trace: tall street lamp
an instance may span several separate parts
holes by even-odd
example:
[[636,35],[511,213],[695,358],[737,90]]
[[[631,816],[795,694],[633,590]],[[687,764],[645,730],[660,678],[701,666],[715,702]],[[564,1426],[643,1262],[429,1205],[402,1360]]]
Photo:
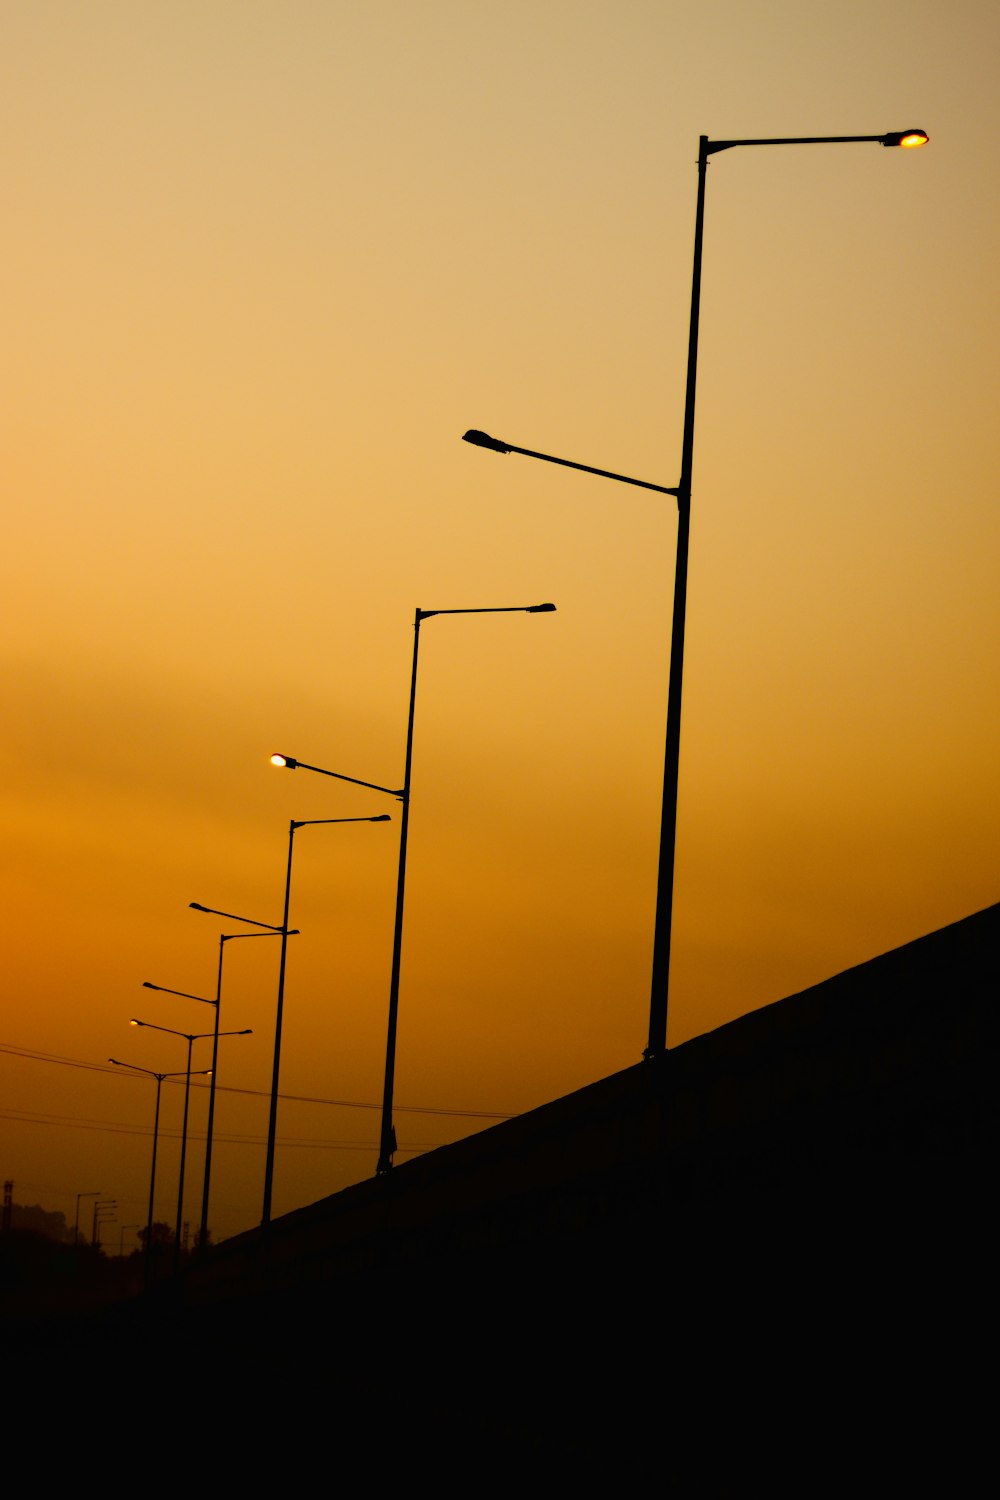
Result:
[[530,606],[518,606],[433,610],[415,609],[414,636],[405,756],[396,909],[395,916],[385,1070],[379,1156],[376,1171],[379,1176],[391,1170],[396,1144],[392,1113],[403,917],[407,843],[410,806],[412,755],[420,628],[423,620],[442,615],[463,615],[502,612],[549,613],[555,611],[555,604],[547,602]]
[[[150,1279],[152,1244],[152,1227],[153,1223],[160,1103],[162,1082],[168,1078],[190,1077],[185,1071],[161,1073],[113,1058],[108,1059],[112,1064],[153,1077],[156,1081],[156,1100],[154,1118],[153,1141],[147,1226],[147,1235],[144,1260],[144,1284],[148,1287]],[[210,1070],[199,1070],[195,1075],[206,1073]]]
[[519,453],[676,496],[678,505],[678,532],[676,549],[661,822],[648,1039],[643,1056],[650,1059],[666,1052],[666,1037],[676,839],[681,707],[691,495],[706,168],[709,156],[735,147],[804,144],[876,143],[884,147],[916,148],[927,143],[929,137],[923,130],[913,129],[874,135],[714,140],[700,136],[691,305],[680,481],[673,490],[512,445],[474,429],[464,435],[466,441],[502,453]]
[[215,1000],[157,985],[147,981],[142,982],[144,987],[209,1004],[215,1006],[215,1029],[213,1033],[213,1065],[211,1073],[202,1204],[198,1243],[199,1251],[207,1249],[210,1181],[212,1152],[214,1136],[214,1111],[217,1080],[217,1048],[221,1010],[223,962],[226,942],[242,938],[254,938],[284,936],[276,930],[252,933],[220,934],[216,993]]
[[237,1031],[196,1034],[185,1033],[174,1029],[132,1018],[130,1022],[133,1026],[159,1030],[185,1039],[188,1044],[186,1077],[179,1178],[177,1218],[174,1252],[174,1272],[179,1271],[180,1243],[182,1224],[185,1168],[188,1122],[192,1048],[194,1040],[216,1037],[227,1035],[243,1035],[252,1034],[252,1030],[248,1028]]
[[410,798],[413,736],[420,628],[423,621],[435,616],[517,612],[536,614],[555,612],[556,606],[549,602],[528,606],[517,606],[427,610],[415,609],[414,634],[403,787],[398,791],[324,770],[280,754],[270,757],[273,764],[291,769],[304,768],[377,790],[398,798],[402,804],[398,869],[383,1098],[380,1135],[380,1149],[376,1172],[380,1176],[391,1169],[396,1143],[392,1112],[405,884]]
[[90,1191],[76,1194],[76,1214],[74,1228],[74,1237],[73,1242],[75,1246],[79,1241],[79,1220],[80,1202],[81,1198],[88,1197],[99,1198],[102,1190]]
[[290,820],[289,831],[278,988],[271,1090],[262,1215],[262,1225],[270,1222],[276,1134],[284,992],[292,868],[295,833],[299,828],[321,824],[390,821],[388,813],[369,817],[301,820]]
[[213,1068],[207,1071],[211,1073],[208,1118],[206,1136],[206,1152],[203,1187],[202,1216],[198,1239],[199,1252],[207,1246],[208,1197],[212,1147],[214,1132],[214,1107],[216,1083],[217,1039],[221,1005],[222,970],[225,942],[237,937],[264,937],[276,935],[269,933],[254,933],[250,934],[221,934],[215,1000],[155,984],[149,981],[143,981],[143,986],[157,992],[165,993],[211,1005],[215,1008],[215,1029],[212,1037],[216,1039],[213,1054]]
[[199,1234],[199,1250],[203,1252],[207,1249],[208,1216],[212,1147],[214,1136],[214,1117],[219,1030],[221,1007],[221,992],[224,942],[240,937],[267,937],[280,936],[282,940],[282,961],[287,936],[299,933],[289,934],[284,929],[233,914],[220,912],[191,901],[189,908],[207,914],[223,916],[264,930],[256,933],[240,934],[225,934],[220,936],[220,944],[215,1007],[215,1024],[209,1105],[201,1220]]
[[93,1207],[93,1214],[91,1244],[96,1248],[99,1244],[99,1230],[101,1223],[115,1218],[114,1212],[109,1212],[117,1207],[117,1200],[97,1200]]

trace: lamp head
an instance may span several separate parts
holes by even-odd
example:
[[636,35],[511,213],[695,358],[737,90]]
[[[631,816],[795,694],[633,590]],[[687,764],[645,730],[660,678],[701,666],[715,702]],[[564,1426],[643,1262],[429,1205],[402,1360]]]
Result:
[[200,903],[194,902],[190,902],[188,908],[203,912],[209,912],[210,910]]
[[501,441],[479,430],[471,429],[463,434],[462,440],[478,446],[505,454],[511,451],[510,447]]
[[909,129],[904,131],[890,132],[881,138],[881,144],[885,147],[896,147],[913,148],[922,146],[928,143],[929,138],[926,132],[920,129]]
[[134,1027],[140,1027],[144,1025],[143,1022],[135,1018],[131,1018],[129,1024]]
[[373,815],[369,820],[373,822],[391,821],[391,816],[387,814]]
[[555,603],[547,602],[528,607],[525,611],[531,613],[550,612],[556,612]]
[[296,759],[277,753],[270,755],[270,763],[277,767],[292,769],[296,769],[300,763]]

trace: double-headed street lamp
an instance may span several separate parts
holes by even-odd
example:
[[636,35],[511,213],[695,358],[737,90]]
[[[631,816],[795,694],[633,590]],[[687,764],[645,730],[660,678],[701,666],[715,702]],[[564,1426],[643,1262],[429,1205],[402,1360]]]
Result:
[[270,1221],[276,1135],[284,993],[292,868],[295,832],[300,828],[322,824],[391,821],[388,813],[366,817],[301,820],[290,820],[289,830],[280,961],[271,1090],[262,1215],[262,1223],[267,1225]]
[[676,840],[681,706],[690,516],[706,170],[709,156],[735,147],[804,144],[876,143],[884,147],[916,148],[927,143],[928,137],[924,130],[914,129],[873,135],[714,140],[700,136],[691,306],[680,480],[676,488],[668,488],[512,445],[474,429],[464,434],[464,441],[502,453],[518,453],[675,496],[678,504],[678,533],[676,550],[660,840],[648,1039],[643,1057],[652,1058],[666,1052],[666,1037]]
[[179,1176],[177,1219],[174,1253],[174,1269],[176,1273],[179,1267],[183,1204],[191,1070],[192,1041],[214,1037],[216,1042],[219,1036],[252,1034],[252,1030],[248,1028],[235,1031],[192,1034],[133,1018],[129,1022],[133,1026],[159,1030],[183,1038],[188,1044],[185,1092]]
[[517,606],[427,610],[415,609],[414,634],[403,787],[396,790],[329,771],[280,754],[271,755],[271,763],[290,769],[303,768],[379,791],[397,798],[402,804],[398,869],[383,1098],[379,1155],[376,1170],[378,1176],[391,1170],[396,1143],[392,1114],[402,938],[411,779],[413,737],[420,628],[423,621],[435,616],[517,612],[536,614],[554,612],[556,607],[553,603]]

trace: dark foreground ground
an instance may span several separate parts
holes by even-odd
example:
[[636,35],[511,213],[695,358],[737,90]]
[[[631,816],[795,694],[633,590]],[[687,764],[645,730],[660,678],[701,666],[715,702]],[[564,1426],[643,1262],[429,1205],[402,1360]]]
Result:
[[579,1487],[692,1495],[819,1494],[870,1491],[973,1494],[994,1483],[996,1084],[1000,908],[992,908],[694,1042],[572,1096],[222,1245],[175,1283],[60,1305],[7,1297],[1,1331],[15,1419],[72,1443],[93,1443],[177,1483],[410,1485],[448,1495]]
[[108,1451],[131,1472],[150,1463],[163,1484],[175,1463],[179,1480],[258,1485],[310,1483],[414,1484],[450,1495],[570,1486],[691,1495],[818,1494],[870,1491],[977,1494],[994,1464],[995,1232],[990,1219],[954,1184],[930,1201],[888,1192],[867,1202],[746,1201],[691,1233],[668,1234],[651,1246],[593,1243],[585,1256],[559,1253],[422,1269],[419,1275],[360,1280],[349,1288],[191,1311],[163,1292],[4,1327],[4,1368],[13,1381],[9,1431],[33,1430],[79,1453]]

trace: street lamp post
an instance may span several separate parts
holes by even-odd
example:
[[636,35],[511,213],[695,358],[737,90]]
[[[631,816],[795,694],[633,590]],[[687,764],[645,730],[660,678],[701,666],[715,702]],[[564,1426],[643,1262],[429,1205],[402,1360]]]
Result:
[[405,756],[399,858],[385,1067],[379,1155],[376,1170],[378,1176],[391,1170],[396,1143],[392,1114],[405,884],[408,830],[411,795],[412,754],[420,629],[423,620],[440,615],[462,615],[503,612],[547,613],[555,611],[555,604],[543,603],[538,605],[436,610],[415,609],[413,648]]
[[292,869],[295,833],[299,828],[321,824],[390,821],[388,813],[366,817],[301,820],[290,820],[284,901],[274,1046],[262,1214],[262,1225],[270,1223],[275,1150],[284,994]]
[[[154,1118],[153,1141],[147,1225],[147,1236],[144,1261],[144,1285],[149,1286],[152,1248],[152,1227],[153,1223],[160,1103],[162,1082],[167,1078],[190,1077],[184,1070],[171,1073],[161,1073],[113,1058],[108,1058],[112,1064],[153,1077],[156,1081],[156,1101]],[[197,1070],[203,1074],[209,1070]]]
[[101,1190],[89,1192],[79,1193],[76,1196],[76,1214],[74,1228],[74,1237],[73,1242],[75,1246],[79,1241],[79,1220],[80,1202],[81,1198],[88,1197],[99,1198]]
[[678,504],[678,531],[676,548],[660,842],[648,1038],[643,1057],[650,1059],[666,1052],[666,1038],[676,837],[681,709],[694,433],[694,427],[706,170],[709,156],[735,147],[810,144],[876,143],[886,147],[914,148],[928,143],[926,131],[914,129],[873,135],[715,140],[700,136],[691,303],[680,480],[676,488],[668,488],[512,445],[472,428],[463,437],[467,442],[502,453],[518,453],[675,496]]
[[118,1220],[115,1211],[116,1203],[98,1212],[96,1220],[94,1245],[99,1248],[103,1248],[102,1232],[104,1224],[112,1224]]
[[205,1167],[201,1219],[199,1235],[199,1251],[207,1250],[208,1216],[212,1146],[214,1135],[214,1115],[219,1028],[220,1020],[223,958],[225,942],[240,937],[263,937],[280,936],[282,940],[282,965],[287,936],[291,935],[285,929],[243,917],[217,911],[195,902],[190,902],[189,907],[202,913],[220,915],[232,920],[238,920],[266,930],[254,933],[234,934],[224,934],[220,936],[220,944],[216,994],[215,1005],[215,1026],[213,1046],[212,1076],[210,1088]]
[[412,751],[420,629],[423,621],[435,616],[519,612],[536,614],[554,612],[556,607],[552,602],[537,605],[426,610],[416,608],[414,622],[414,641],[411,672],[403,787],[398,791],[325,770],[279,754],[271,756],[272,763],[290,769],[304,768],[392,795],[402,802],[396,903],[395,912],[383,1098],[380,1134],[380,1147],[376,1173],[381,1175],[390,1171],[396,1146],[392,1114],[406,867],[411,784]]
[[116,1216],[112,1213],[107,1212],[117,1207],[117,1200],[97,1200],[93,1207],[93,1215],[91,1244],[96,1248],[99,1244],[99,1226],[103,1222]]
[[191,1034],[132,1018],[130,1024],[134,1026],[155,1029],[183,1038],[188,1042],[186,1077],[179,1176],[177,1219],[174,1252],[174,1268],[175,1274],[179,1269],[185,1170],[191,1070],[192,1041],[225,1035],[243,1035],[252,1034],[252,1030],[248,1028],[224,1033],[214,1032],[199,1034]]

